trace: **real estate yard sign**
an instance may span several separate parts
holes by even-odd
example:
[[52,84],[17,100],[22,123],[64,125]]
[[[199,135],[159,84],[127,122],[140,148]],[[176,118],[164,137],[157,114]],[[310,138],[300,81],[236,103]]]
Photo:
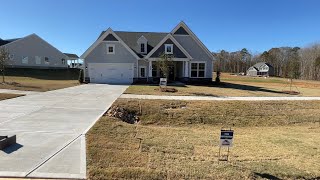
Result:
[[[231,128],[227,129],[222,128],[220,134],[219,152],[219,159],[217,160],[222,161],[228,161],[229,157],[229,148],[232,147],[233,143],[233,140],[234,132]],[[221,148],[222,148],[225,147],[227,148],[227,154],[225,155],[221,155]]]
[[220,136],[220,147],[232,147],[233,143],[233,135],[234,131],[232,130],[223,130],[222,128]]
[[160,84],[159,82],[160,88],[165,88],[167,85],[167,78],[160,78]]

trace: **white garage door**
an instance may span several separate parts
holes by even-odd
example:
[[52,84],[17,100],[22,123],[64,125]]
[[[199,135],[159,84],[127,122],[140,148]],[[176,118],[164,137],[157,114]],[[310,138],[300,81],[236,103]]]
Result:
[[133,63],[88,63],[90,82],[93,83],[97,83],[116,84],[131,84],[133,81],[133,73],[134,75],[133,68]]

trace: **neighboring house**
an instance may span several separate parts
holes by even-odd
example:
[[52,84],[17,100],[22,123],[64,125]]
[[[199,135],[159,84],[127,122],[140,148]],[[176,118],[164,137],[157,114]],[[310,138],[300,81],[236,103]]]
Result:
[[74,54],[67,53],[63,53],[68,57],[67,59],[67,63],[70,69],[71,68],[80,68],[82,67],[82,63],[79,62],[79,58],[78,55]]
[[163,53],[173,55],[174,64],[170,67],[169,80],[174,81],[190,82],[194,81],[201,82],[212,82],[213,62],[213,56],[207,48],[189,28],[184,22],[180,22],[172,31],[167,33],[151,32],[136,32],[114,31],[110,28],[102,32],[99,37],[80,58],[84,59],[85,71],[85,80],[95,83],[130,83],[139,81],[146,82],[158,82],[162,73],[155,63],[159,60],[159,56]]
[[273,65],[272,67],[269,63],[261,62],[259,63],[258,63],[250,67],[247,71],[247,76],[273,76],[274,74],[274,70]]
[[0,39],[0,47],[4,47],[8,50],[10,55],[10,59],[8,63],[8,67],[17,68],[37,68],[41,69],[58,68],[68,68],[67,59],[68,57],[50,44],[35,34],[32,34],[22,38],[12,39],[6,40]]

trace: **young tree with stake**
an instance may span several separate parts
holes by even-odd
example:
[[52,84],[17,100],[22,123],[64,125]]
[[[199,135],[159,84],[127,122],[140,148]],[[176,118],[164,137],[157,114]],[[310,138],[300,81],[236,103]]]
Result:
[[5,47],[0,47],[0,69],[2,76],[2,83],[5,83],[5,68],[8,63],[10,56],[9,52],[8,51]]

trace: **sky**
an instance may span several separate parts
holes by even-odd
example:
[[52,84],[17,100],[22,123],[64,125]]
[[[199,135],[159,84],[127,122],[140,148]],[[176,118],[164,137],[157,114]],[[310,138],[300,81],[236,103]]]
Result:
[[23,37],[35,33],[63,52],[74,53],[81,55],[97,38],[102,31],[110,27],[114,30],[125,31],[170,32],[180,21],[184,21],[203,43],[207,46],[209,50],[214,52],[222,50],[235,51],[246,48],[253,53],[260,53],[273,47],[292,46],[297,46],[301,47],[320,42],[320,0],[314,0],[192,0],[1,0],[1,7],[0,15],[2,22],[0,26],[0,38],[5,39]]

